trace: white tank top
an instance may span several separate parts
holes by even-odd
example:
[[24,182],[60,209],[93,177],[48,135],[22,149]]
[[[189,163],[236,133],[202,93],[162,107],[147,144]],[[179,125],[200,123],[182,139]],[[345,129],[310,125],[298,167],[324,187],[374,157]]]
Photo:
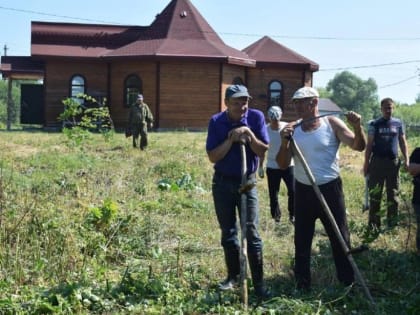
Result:
[[[295,129],[293,137],[312,173],[318,186],[329,182],[339,177],[339,166],[338,162],[339,158],[338,150],[340,142],[338,138],[336,137],[327,117],[320,118],[320,125],[316,130],[312,130],[308,132],[304,132],[300,126]],[[295,167],[294,171],[295,179],[299,182],[310,186],[311,184],[299,159],[295,157]]]

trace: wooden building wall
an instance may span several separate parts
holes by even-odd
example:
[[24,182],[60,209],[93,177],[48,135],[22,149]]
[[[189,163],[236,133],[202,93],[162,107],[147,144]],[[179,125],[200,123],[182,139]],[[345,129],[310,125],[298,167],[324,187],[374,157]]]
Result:
[[225,109],[224,100],[225,87],[233,83],[234,79],[239,78],[248,86],[252,99],[249,105],[266,113],[268,100],[267,95],[268,84],[274,79],[282,82],[284,90],[284,112],[283,119],[287,121],[295,119],[294,110],[290,101],[294,91],[304,85],[312,85],[312,73],[301,70],[294,70],[274,67],[268,68],[247,68],[239,66],[207,62],[177,61],[115,61],[109,64],[105,62],[56,60],[48,60],[46,64],[45,89],[45,119],[47,128],[61,125],[57,118],[64,108],[62,101],[70,95],[70,80],[73,75],[82,75],[86,81],[87,94],[100,93],[108,97],[107,104],[110,108],[111,115],[116,128],[124,128],[127,123],[129,109],[124,106],[124,81],[130,74],[136,74],[142,81],[143,94],[156,119],[155,125],[161,129],[203,129],[207,127],[209,118],[214,114]]
[[190,62],[178,62],[162,62],[160,66],[160,115],[159,128],[203,128],[207,127],[209,118],[213,113],[217,112],[220,105],[219,92],[220,94],[220,72],[218,63]]
[[45,94],[44,115],[47,127],[52,127],[61,126],[61,122],[58,120],[58,116],[63,112],[64,106],[62,102],[65,99],[70,96],[70,81],[73,76],[78,74],[85,77],[87,91],[106,92],[107,83],[107,69],[103,63],[91,61],[92,62],[80,62],[57,60],[50,60],[45,63],[45,80],[44,78]]
[[297,69],[288,69],[276,67],[269,68],[252,68],[248,69],[248,86],[250,93],[253,98],[250,103],[251,107],[259,109],[265,113],[266,113],[269,105],[268,92],[268,86],[271,81],[276,80],[283,84],[283,102],[284,106],[282,119],[286,121],[294,120],[296,117],[293,106],[291,102],[291,98],[296,90],[304,85],[311,86],[312,82],[312,73]]
[[154,116],[156,116],[157,106],[157,95],[158,91],[156,83],[157,77],[157,62],[125,61],[118,61],[112,63],[110,66],[110,110],[112,118],[116,128],[124,128],[127,124],[129,111],[128,107],[124,106],[124,83],[126,78],[130,75],[136,75],[141,79],[144,98],[144,102],[148,104]]

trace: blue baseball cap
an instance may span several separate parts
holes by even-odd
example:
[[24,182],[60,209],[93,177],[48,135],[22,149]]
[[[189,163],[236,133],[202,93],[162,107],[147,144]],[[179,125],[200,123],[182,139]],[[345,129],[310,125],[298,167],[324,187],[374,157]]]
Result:
[[245,86],[241,85],[232,85],[228,86],[225,92],[225,99],[233,98],[246,97],[251,98],[251,97],[248,92],[248,90]]

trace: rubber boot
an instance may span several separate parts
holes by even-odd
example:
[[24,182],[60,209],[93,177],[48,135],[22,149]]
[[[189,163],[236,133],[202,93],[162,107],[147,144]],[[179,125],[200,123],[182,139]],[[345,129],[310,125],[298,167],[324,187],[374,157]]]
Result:
[[240,268],[240,261],[239,250],[238,248],[234,248],[232,249],[224,249],[225,259],[226,264],[228,273],[226,280],[225,280],[219,284],[219,289],[224,290],[228,290],[232,289],[236,286],[237,286],[239,282]]
[[269,291],[265,286],[263,276],[263,259],[262,252],[257,252],[259,253],[248,254],[248,259],[251,271],[252,279],[255,292],[256,296],[260,299],[266,299],[270,297],[270,293]]

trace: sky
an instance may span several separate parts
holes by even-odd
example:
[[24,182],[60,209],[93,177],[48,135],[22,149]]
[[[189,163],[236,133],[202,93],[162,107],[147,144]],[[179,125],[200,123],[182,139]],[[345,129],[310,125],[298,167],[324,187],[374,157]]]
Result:
[[[311,0],[245,0],[237,1],[215,0],[190,0],[215,31],[227,45],[242,50],[262,37],[267,36],[311,60],[319,64],[320,70],[314,73],[314,87],[325,87],[336,74],[347,70],[364,80],[371,78],[377,82],[379,99],[390,97],[401,103],[413,104],[420,93],[420,0],[354,0],[350,1],[324,0],[315,1]],[[0,0],[0,55],[4,55],[7,46],[7,56],[30,56],[30,33],[31,21],[108,24],[148,26],[152,23],[156,15],[166,7],[171,0],[120,0],[116,1],[80,0],[65,1],[55,0]]]

